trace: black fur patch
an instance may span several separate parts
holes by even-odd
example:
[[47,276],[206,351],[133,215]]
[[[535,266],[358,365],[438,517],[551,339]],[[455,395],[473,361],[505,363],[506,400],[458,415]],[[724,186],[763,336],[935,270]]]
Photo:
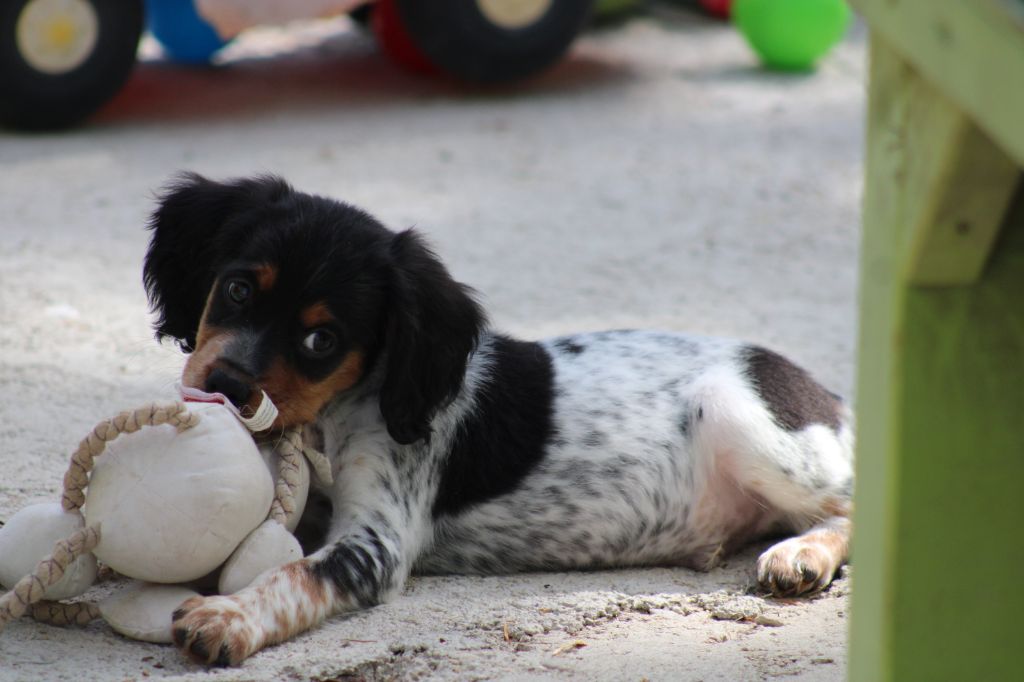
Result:
[[191,654],[199,661],[208,661],[210,657],[209,651],[202,639],[197,637],[188,647]]
[[380,406],[391,438],[405,445],[431,436],[430,422],[436,411],[453,400],[462,386],[468,356],[474,348],[485,319],[482,309],[473,299],[471,290],[453,280],[440,261],[413,232],[407,231],[394,236],[390,250],[392,257],[391,290],[386,327],[386,374],[380,393]]
[[841,403],[838,397],[826,390],[804,370],[778,354],[758,346],[751,346],[746,349],[745,358],[749,374],[759,395],[772,413],[777,423],[789,431],[800,430],[811,424],[824,424],[837,431],[840,426]]
[[555,346],[560,350],[568,354],[577,355],[581,353],[585,350],[585,346],[582,345],[570,338],[564,338],[555,342]]
[[333,511],[333,504],[327,495],[311,488],[306,505],[294,534],[302,547],[304,555],[309,555],[324,546],[330,527],[330,522]]
[[227,644],[225,643],[220,648],[217,658],[213,661],[212,665],[218,667],[229,667],[231,664],[230,655],[230,651]]
[[488,382],[477,389],[475,409],[460,423],[442,473],[438,494],[433,507],[433,517],[456,513],[473,504],[510,492],[543,457],[548,444],[556,434],[553,422],[553,371],[550,357],[540,344],[495,337],[492,349],[492,369]]
[[324,559],[313,564],[312,572],[318,579],[332,581],[341,593],[351,596],[361,608],[368,608],[380,603],[386,590],[391,586],[398,560],[384,545],[377,530],[363,525],[362,537],[354,538],[336,543]]

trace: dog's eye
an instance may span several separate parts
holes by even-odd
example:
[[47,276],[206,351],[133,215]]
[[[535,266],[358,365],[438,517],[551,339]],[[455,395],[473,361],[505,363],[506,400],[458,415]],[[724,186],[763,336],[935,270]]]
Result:
[[244,304],[249,298],[251,294],[251,286],[244,280],[235,278],[227,281],[224,288],[226,294],[230,301],[238,305]]
[[330,331],[326,329],[316,329],[304,337],[302,341],[302,351],[308,356],[312,358],[322,358],[327,356],[335,349],[336,343],[336,336]]

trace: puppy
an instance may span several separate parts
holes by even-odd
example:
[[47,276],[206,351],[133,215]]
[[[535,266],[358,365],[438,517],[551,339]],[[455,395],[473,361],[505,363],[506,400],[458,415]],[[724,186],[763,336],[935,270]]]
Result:
[[381,604],[400,590],[409,573],[477,573],[675,564],[708,571],[730,552],[754,539],[781,532],[791,536],[768,549],[758,560],[757,575],[764,588],[778,595],[801,595],[825,588],[848,555],[852,482],[851,416],[845,404],[789,361],[763,348],[729,340],[647,331],[586,333],[536,342],[515,340],[491,330],[470,289],[456,282],[414,231],[392,232],[364,212],[340,202],[295,191],[277,177],[260,177],[222,183],[186,174],[167,190],[153,216],[144,273],[158,337],[172,337],[188,354],[183,383],[225,395],[242,410],[252,409],[264,390],[281,410],[274,428],[315,423],[335,472],[326,542],[307,557],[264,574],[236,595],[192,598],[173,615],[174,642],[202,664],[234,665],[266,646],[286,640],[334,614]]

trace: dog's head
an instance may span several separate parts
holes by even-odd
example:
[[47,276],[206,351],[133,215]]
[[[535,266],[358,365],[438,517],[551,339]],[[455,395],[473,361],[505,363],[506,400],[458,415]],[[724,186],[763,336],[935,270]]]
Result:
[[173,337],[189,355],[183,374],[184,385],[224,394],[243,411],[253,410],[265,390],[280,410],[276,428],[311,422],[327,402],[372,375],[380,379],[379,406],[392,438],[403,444],[429,437],[431,416],[456,395],[484,318],[468,289],[452,279],[442,264],[412,231],[392,233],[367,214],[346,204],[295,191],[278,177],[261,177],[220,183],[192,174],[183,176],[164,193],[151,221],[152,236],[144,267],[144,281],[156,319],[157,338]]

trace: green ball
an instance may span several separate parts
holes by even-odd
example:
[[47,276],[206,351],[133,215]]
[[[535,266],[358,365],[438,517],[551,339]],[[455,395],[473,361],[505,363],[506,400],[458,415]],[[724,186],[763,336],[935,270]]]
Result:
[[810,70],[823,55],[842,38],[850,20],[851,13],[844,0],[736,0],[732,9],[732,17],[734,22],[767,67],[782,70]]

